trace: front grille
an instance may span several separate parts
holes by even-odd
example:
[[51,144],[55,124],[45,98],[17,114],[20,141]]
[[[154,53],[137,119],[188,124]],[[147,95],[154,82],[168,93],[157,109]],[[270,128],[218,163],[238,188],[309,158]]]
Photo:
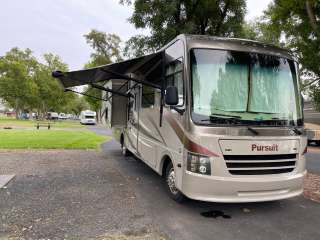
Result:
[[287,173],[293,171],[295,167],[297,158],[297,154],[278,154],[274,155],[223,155],[229,172],[234,175],[257,175],[274,174]]

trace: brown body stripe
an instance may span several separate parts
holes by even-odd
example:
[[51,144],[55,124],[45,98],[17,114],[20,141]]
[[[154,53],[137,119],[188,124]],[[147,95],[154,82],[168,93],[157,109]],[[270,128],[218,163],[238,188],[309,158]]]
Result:
[[186,149],[191,152],[197,153],[203,155],[219,157],[219,155],[200,145],[191,140],[184,132],[183,128],[180,126],[176,119],[173,118],[170,113],[166,109],[164,112],[164,116],[176,133],[178,137],[183,144]]

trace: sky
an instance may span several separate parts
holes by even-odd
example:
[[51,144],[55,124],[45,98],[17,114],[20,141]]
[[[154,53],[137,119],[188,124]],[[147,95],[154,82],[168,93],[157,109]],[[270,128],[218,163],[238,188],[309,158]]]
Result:
[[[83,36],[92,29],[96,29],[102,31],[119,35],[124,42],[134,35],[148,32],[145,30],[136,30],[133,25],[127,22],[133,11],[132,7],[125,6],[118,4],[119,0],[12,0],[7,1],[2,1],[0,11],[0,56],[3,55],[13,47],[26,48],[30,48],[36,57],[40,58],[42,54],[50,52],[59,55],[69,66],[71,70],[81,69],[89,59],[91,50]],[[248,12],[245,20],[251,20],[261,15],[263,11],[272,0],[247,0],[247,6]]]

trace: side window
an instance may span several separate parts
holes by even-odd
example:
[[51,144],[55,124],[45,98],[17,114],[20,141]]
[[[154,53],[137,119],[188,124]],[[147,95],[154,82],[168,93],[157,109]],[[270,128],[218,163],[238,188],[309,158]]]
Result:
[[167,65],[166,70],[166,87],[170,86],[174,86],[178,88],[179,101],[178,105],[181,106],[183,105],[184,94],[183,81],[183,69],[182,58],[178,59],[177,59]]
[[184,103],[184,88],[183,67],[183,63],[184,49],[182,41],[179,40],[166,49],[166,59],[167,63],[166,68],[166,87],[170,86],[174,86],[177,87],[178,91],[179,99],[178,106],[182,106]]
[[141,103],[142,108],[146,108],[150,107],[154,105],[155,97],[155,89],[151,87],[144,85],[142,87],[142,105]]

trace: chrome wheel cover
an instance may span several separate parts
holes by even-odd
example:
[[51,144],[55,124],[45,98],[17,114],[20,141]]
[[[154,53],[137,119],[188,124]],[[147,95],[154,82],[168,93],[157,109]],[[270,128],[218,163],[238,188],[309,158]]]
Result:
[[167,184],[172,194],[174,194],[174,195],[178,193],[178,189],[176,188],[175,181],[175,174],[173,166],[169,171],[167,178]]
[[122,148],[122,154],[125,155],[126,153],[127,148],[123,145]]

